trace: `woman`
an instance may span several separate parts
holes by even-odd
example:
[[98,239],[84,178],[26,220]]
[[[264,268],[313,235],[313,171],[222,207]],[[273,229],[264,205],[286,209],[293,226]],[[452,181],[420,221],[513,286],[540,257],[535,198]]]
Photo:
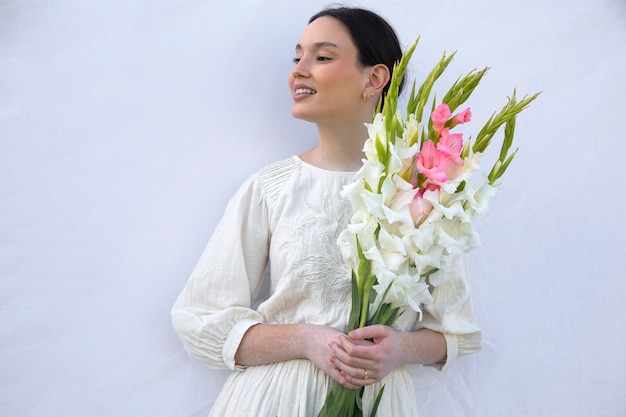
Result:
[[354,173],[361,165],[363,143],[368,134],[363,124],[370,121],[377,103],[388,87],[394,62],[401,58],[401,49],[393,29],[379,16],[367,10],[352,8],[326,9],[312,17],[296,47],[295,65],[288,77],[294,116],[318,125],[319,145],[301,155],[270,165],[248,179],[230,201],[225,214],[172,311],[174,327],[190,354],[212,367],[234,369],[215,403],[210,416],[317,416],[334,379],[351,390],[372,384],[363,397],[368,411],[382,383],[386,386],[378,416],[416,416],[414,390],[405,364],[423,364],[440,368],[457,356],[479,350],[481,339],[471,306],[463,262],[455,266],[447,283],[433,290],[434,303],[425,307],[423,320],[407,310],[392,328],[374,325],[344,334],[351,301],[350,271],[342,260],[335,241],[351,216],[351,206],[339,194],[345,184],[352,182]]

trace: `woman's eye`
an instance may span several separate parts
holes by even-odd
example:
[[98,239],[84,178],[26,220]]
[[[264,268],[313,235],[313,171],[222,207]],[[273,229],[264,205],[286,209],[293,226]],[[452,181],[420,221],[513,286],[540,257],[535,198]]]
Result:
[[[315,58],[318,61],[324,62],[329,61],[333,58],[331,58],[326,56],[319,56]],[[294,57],[292,60],[294,64],[298,64],[302,59],[303,58],[298,57]]]

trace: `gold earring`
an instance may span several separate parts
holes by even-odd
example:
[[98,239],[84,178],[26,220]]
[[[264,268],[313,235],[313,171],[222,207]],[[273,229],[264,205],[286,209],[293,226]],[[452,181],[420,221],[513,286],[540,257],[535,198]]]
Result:
[[362,96],[363,98],[363,100],[367,100],[368,99],[367,94],[367,93],[368,92],[364,91]]

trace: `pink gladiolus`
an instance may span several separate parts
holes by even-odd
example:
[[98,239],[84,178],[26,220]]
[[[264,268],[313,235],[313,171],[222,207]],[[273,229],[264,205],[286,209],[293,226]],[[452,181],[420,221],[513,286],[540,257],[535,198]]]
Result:
[[455,162],[462,165],[463,161],[460,156],[463,146],[462,134],[450,134],[448,128],[442,129],[441,135],[437,143],[437,150],[444,154],[448,156]]
[[445,171],[451,163],[451,157],[441,152],[437,149],[432,141],[426,141],[423,145],[421,150],[418,154],[416,160],[416,165],[419,173],[423,174],[425,176],[430,180],[437,183],[442,183],[448,180]]
[[439,105],[435,109],[431,114],[431,119],[433,123],[432,126],[437,137],[444,128],[446,123],[449,119],[451,117],[451,113],[448,105],[444,103]]
[[410,204],[409,207],[409,211],[416,227],[419,226],[432,210],[433,206],[430,202],[420,197],[416,196]]
[[447,155],[450,159],[450,163],[445,172],[449,180],[450,179],[456,179],[461,174],[464,161],[460,156],[463,146],[462,134],[450,134],[448,127],[441,132],[441,136],[437,144],[437,148],[442,154]]
[[465,123],[470,121],[472,116],[470,108],[466,108],[466,109],[454,116],[449,126],[451,128],[459,124]]

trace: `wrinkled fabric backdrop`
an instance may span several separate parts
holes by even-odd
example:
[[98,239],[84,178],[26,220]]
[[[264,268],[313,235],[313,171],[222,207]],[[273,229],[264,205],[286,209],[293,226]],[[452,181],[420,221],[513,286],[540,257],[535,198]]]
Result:
[[[303,151],[315,143],[315,126],[292,118],[286,79],[292,65],[293,49],[310,15],[325,5],[323,1],[250,0],[242,1],[1,0],[0,5],[0,409],[1,416],[206,416],[227,372],[208,370],[188,357],[171,329],[169,312],[231,196],[246,177],[268,163]],[[460,360],[442,372],[426,369],[414,371],[421,416],[453,417],[550,416],[626,417],[625,301],[626,239],[624,182],[626,178],[623,102],[626,87],[626,3],[622,0],[428,1],[369,1],[348,3],[372,8],[391,20],[406,47],[421,34],[410,75],[421,80],[443,52],[459,51],[441,83],[441,89],[472,68],[492,67],[470,102],[475,119],[465,131],[474,133],[516,88],[518,96],[543,91],[539,99],[519,117],[516,139],[520,152],[503,180],[503,189],[492,205],[492,215],[479,226],[483,245],[470,253],[474,300],[484,334],[483,352]]]

